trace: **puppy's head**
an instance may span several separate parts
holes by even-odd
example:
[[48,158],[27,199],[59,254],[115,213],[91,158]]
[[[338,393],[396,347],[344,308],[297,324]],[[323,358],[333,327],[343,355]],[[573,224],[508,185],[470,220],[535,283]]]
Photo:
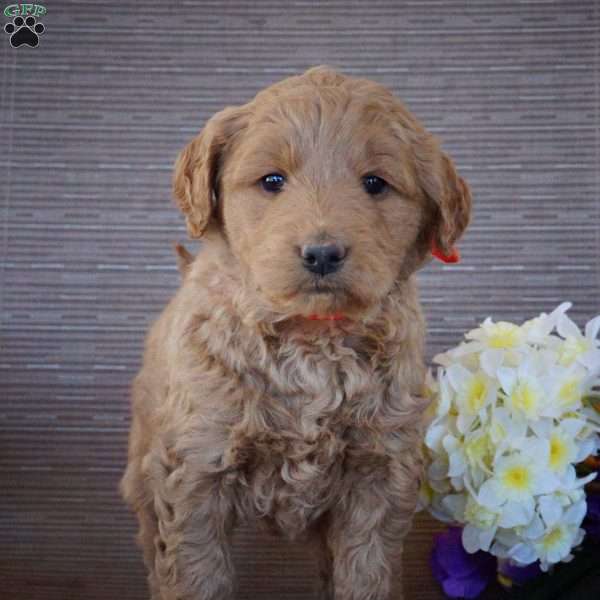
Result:
[[264,90],[245,106],[227,108],[211,118],[199,135],[181,153],[175,166],[174,195],[186,217],[189,235],[200,238],[208,227],[221,231],[251,284],[278,313],[304,315],[342,313],[355,316],[382,300],[397,280],[404,279],[427,260],[433,243],[443,252],[449,253],[469,221],[471,199],[468,185],[458,176],[450,159],[441,151],[438,143],[386,88],[371,81],[346,77],[327,67],[315,67],[302,75],[291,77]]

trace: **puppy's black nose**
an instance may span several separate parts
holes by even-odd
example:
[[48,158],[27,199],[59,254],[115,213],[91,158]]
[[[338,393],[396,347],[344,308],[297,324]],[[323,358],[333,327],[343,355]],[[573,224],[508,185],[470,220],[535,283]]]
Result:
[[301,250],[301,255],[304,267],[309,271],[323,276],[337,271],[342,266],[346,253],[346,249],[341,245],[334,243],[328,243],[326,244],[314,245],[310,244],[304,245]]

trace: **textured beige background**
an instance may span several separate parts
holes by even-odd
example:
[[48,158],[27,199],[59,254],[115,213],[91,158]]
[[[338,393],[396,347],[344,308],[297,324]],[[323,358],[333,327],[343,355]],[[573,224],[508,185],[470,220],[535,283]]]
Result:
[[[499,2],[486,0],[360,1],[152,2],[47,2],[46,31],[38,48],[12,48],[1,31],[0,243],[0,595],[3,600],[138,600],[146,597],[141,559],[133,543],[134,524],[115,491],[124,462],[128,421],[127,386],[139,363],[144,332],[179,282],[170,243],[185,237],[182,221],[170,202],[170,169],[176,153],[211,114],[226,105],[243,102],[267,84],[321,62],[388,84],[441,139],[475,192],[474,222],[462,246],[463,262],[457,266],[430,265],[421,275],[422,295],[429,322],[428,356],[458,341],[460,334],[489,315],[519,320],[571,298],[575,303],[574,316],[579,322],[600,311],[599,3],[592,1]],[[310,558],[304,549],[257,538],[244,530],[236,543],[243,599],[310,599]],[[408,544],[406,560],[409,599],[437,598],[426,561],[434,524],[421,519]]]

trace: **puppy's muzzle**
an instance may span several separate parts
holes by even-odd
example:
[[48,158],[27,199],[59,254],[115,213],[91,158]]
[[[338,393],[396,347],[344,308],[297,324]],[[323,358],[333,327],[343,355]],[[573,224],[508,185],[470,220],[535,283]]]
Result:
[[347,249],[339,244],[335,243],[327,243],[325,244],[306,244],[301,249],[301,256],[304,267],[311,272],[323,276],[336,272],[341,268],[347,254]]

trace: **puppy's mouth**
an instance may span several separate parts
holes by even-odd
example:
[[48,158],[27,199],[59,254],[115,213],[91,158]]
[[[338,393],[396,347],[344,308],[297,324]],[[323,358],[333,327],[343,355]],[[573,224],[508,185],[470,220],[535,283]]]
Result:
[[297,281],[282,293],[271,295],[268,289],[262,288],[262,292],[272,303],[277,313],[281,311],[290,316],[303,316],[310,319],[315,316],[326,317],[330,321],[332,316],[342,315],[346,318],[359,318],[369,307],[369,303],[351,287],[348,282],[339,277],[305,277],[301,281]]
[[322,281],[318,279],[316,279],[311,282],[301,287],[300,291],[306,294],[314,294],[318,295],[329,294],[334,294],[332,295],[340,294],[343,290],[338,286],[333,285]]
[[325,280],[322,278],[316,278],[307,281],[298,288],[294,298],[302,304],[307,303],[316,313],[344,312],[350,309],[357,304],[357,299],[350,288],[344,285],[343,282],[334,280]]

